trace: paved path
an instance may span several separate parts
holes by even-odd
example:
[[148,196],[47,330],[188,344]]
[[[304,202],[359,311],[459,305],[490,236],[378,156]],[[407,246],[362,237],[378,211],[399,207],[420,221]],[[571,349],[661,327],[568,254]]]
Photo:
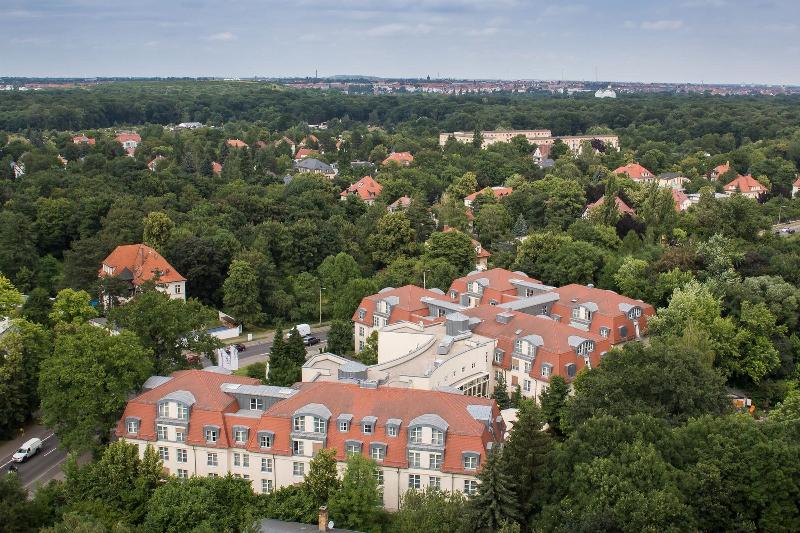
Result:
[[800,220],[797,220],[773,225],[773,232],[779,233],[782,236],[786,236],[793,235],[783,230],[793,230],[797,233],[800,233]]
[[36,424],[32,424],[27,427],[23,436],[4,443],[0,447],[0,473],[5,473],[12,462],[12,456],[22,443],[33,437],[37,437],[43,440],[42,447],[38,453],[23,463],[15,463],[18,469],[17,473],[23,486],[28,489],[34,489],[39,484],[45,484],[50,480],[62,475],[61,467],[67,456],[67,452],[61,448],[55,435],[46,427]]
[[[246,350],[239,353],[239,368],[258,362],[269,360],[268,354],[270,353],[274,339],[274,334],[270,333],[269,335],[256,341],[249,342],[245,342]],[[321,343],[307,347],[306,351],[308,356],[320,353],[320,349],[324,351],[330,326],[324,325],[320,327],[312,327],[312,334],[320,339]]]

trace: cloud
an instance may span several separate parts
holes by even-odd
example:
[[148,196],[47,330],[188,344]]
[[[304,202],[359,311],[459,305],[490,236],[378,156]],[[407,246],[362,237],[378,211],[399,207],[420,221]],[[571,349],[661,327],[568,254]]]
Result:
[[465,35],[477,37],[486,36],[491,36],[497,34],[500,28],[494,27],[483,27],[485,28],[468,30]]
[[377,37],[404,35],[416,35],[427,34],[434,30],[432,26],[425,24],[418,24],[414,25],[397,23],[392,23],[390,24],[380,25],[369,29],[365,32],[368,36]]
[[645,30],[658,31],[672,30],[676,30],[681,29],[684,25],[683,20],[668,20],[664,20],[648,21],[643,21],[641,24],[641,28]]
[[237,36],[231,32],[226,31],[224,32],[216,33],[209,36],[207,40],[216,41],[232,41],[237,39]]

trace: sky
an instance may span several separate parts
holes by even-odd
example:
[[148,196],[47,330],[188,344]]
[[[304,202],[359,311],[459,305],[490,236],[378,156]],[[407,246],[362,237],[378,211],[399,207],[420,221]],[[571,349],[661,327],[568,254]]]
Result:
[[579,0],[565,1],[513,0],[127,0],[0,0],[0,76],[74,77],[95,76],[178,76],[269,77],[350,74],[396,77],[604,80],[632,81],[800,84],[800,0]]

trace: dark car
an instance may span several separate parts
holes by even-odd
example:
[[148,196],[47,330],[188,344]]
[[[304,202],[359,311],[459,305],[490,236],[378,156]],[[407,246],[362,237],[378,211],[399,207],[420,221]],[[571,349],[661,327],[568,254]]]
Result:
[[320,343],[320,339],[317,337],[309,335],[310,336],[305,336],[303,339],[303,344],[306,346],[312,346],[317,344]]
[[238,352],[242,352],[246,350],[246,346],[244,344],[240,343],[236,344],[235,345],[235,346]]

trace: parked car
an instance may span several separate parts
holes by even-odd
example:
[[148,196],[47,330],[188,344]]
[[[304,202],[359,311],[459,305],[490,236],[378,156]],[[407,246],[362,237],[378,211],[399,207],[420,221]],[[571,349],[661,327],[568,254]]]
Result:
[[246,350],[246,346],[244,344],[240,343],[236,344],[235,345],[235,346],[238,352],[242,352]]
[[21,463],[25,461],[37,453],[38,453],[42,446],[42,440],[38,438],[31,438],[20,447],[17,452],[13,454],[12,458],[14,462]]
[[320,339],[319,338],[314,336],[309,335],[304,337],[303,338],[303,344],[306,346],[311,346],[320,343]]

